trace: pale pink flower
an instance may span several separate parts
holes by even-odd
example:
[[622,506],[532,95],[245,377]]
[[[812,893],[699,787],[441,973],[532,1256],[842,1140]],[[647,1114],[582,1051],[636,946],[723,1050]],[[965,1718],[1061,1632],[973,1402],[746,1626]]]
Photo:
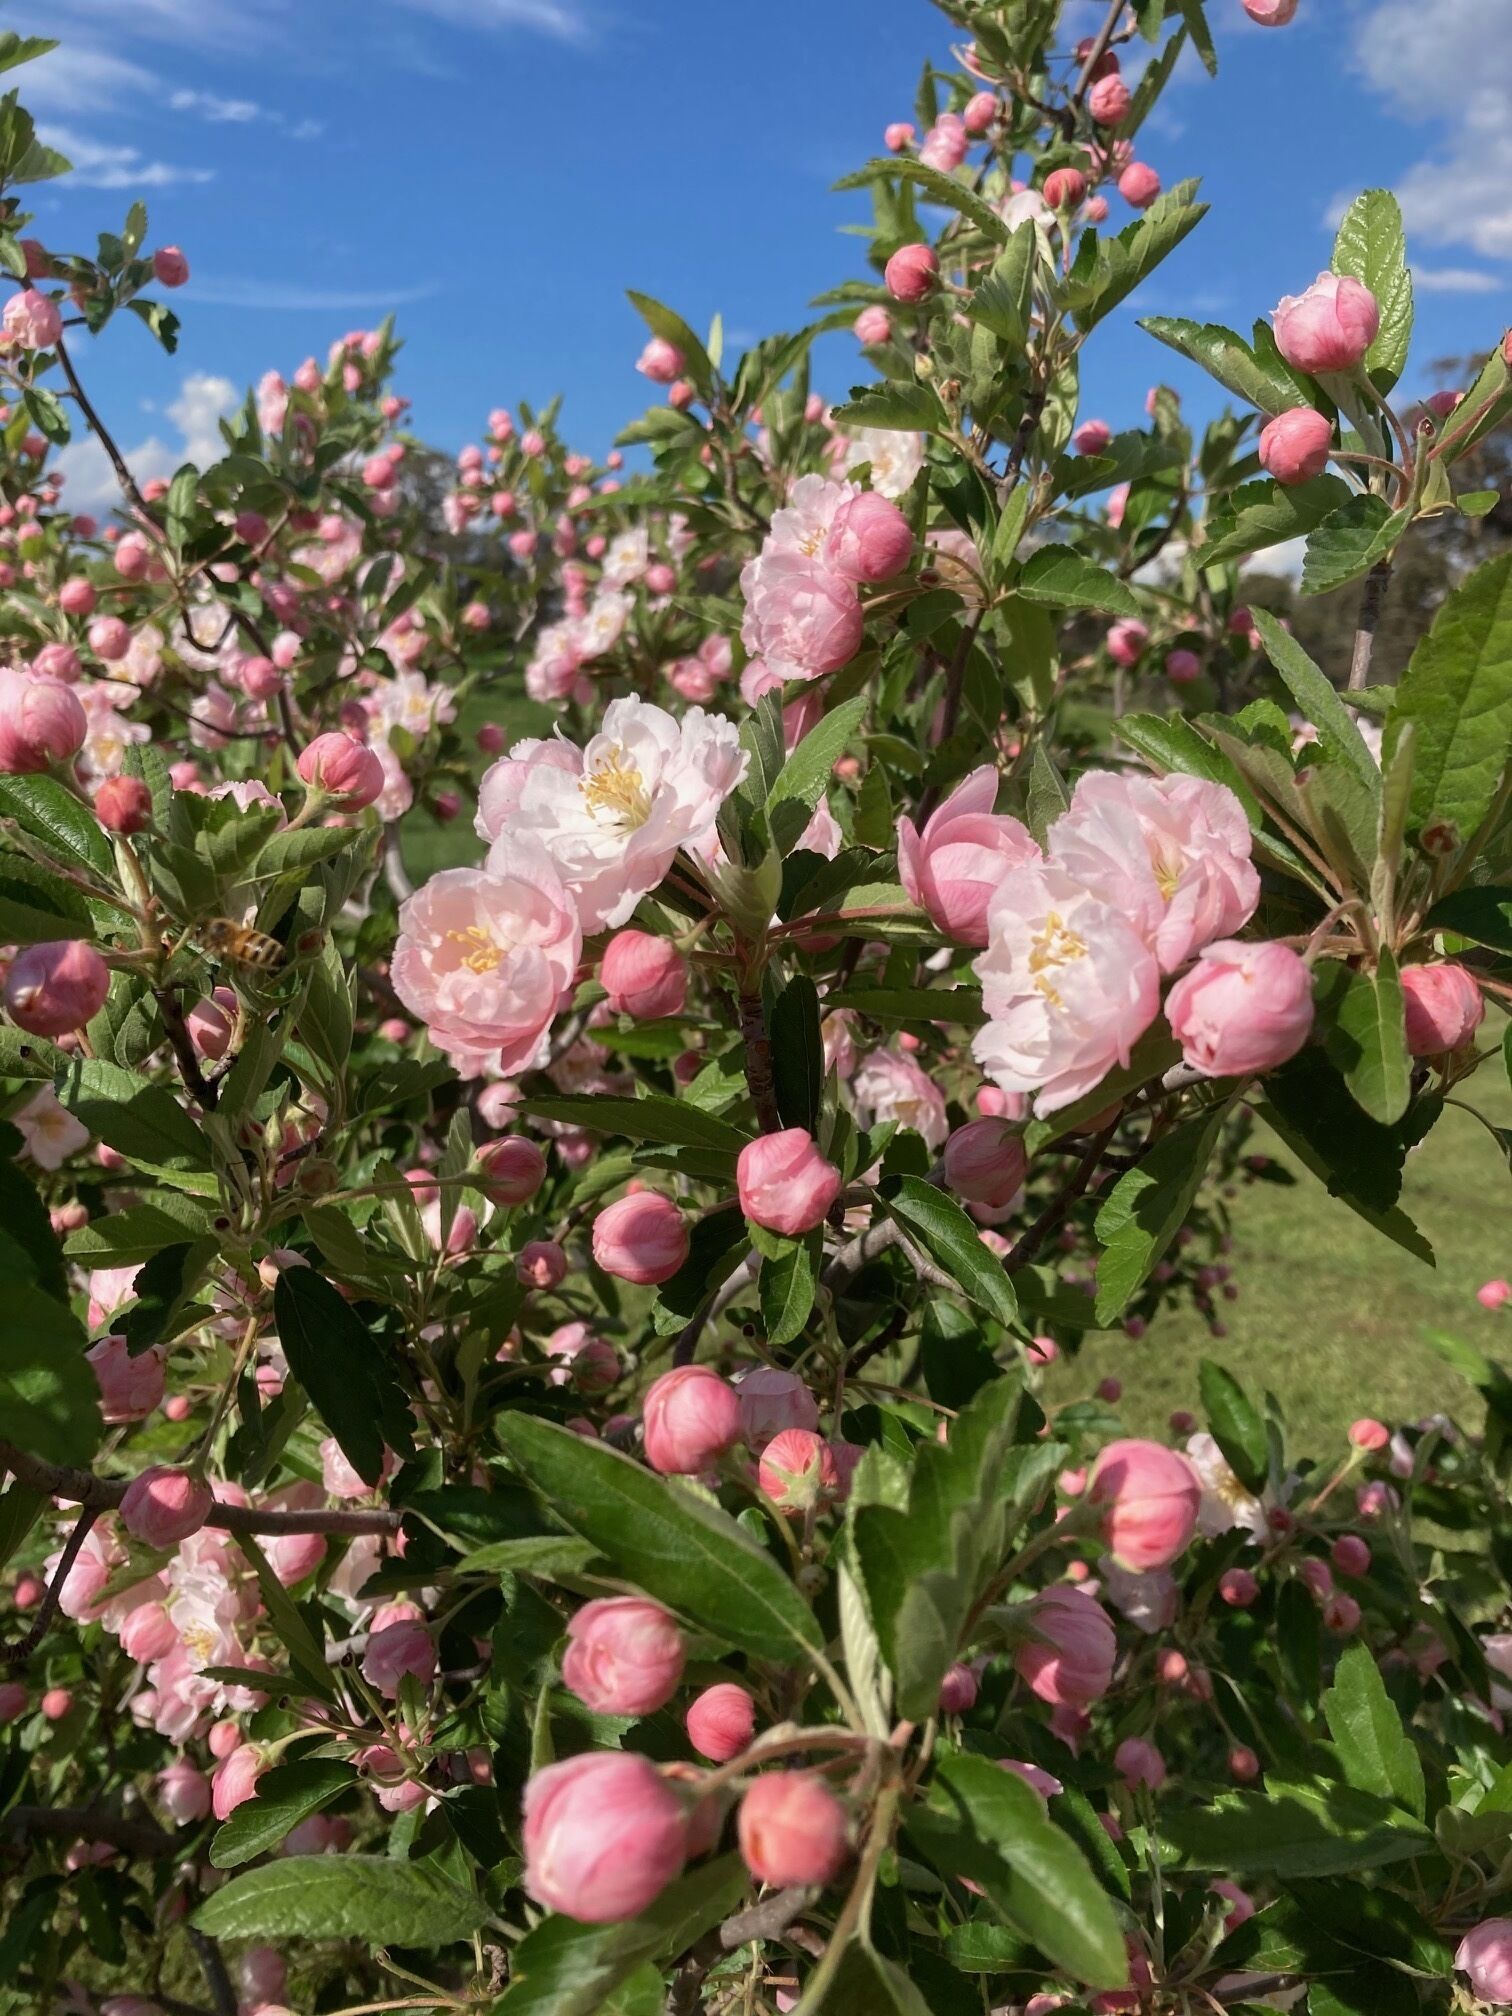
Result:
[[931,1150],[941,1148],[949,1132],[944,1097],[935,1081],[913,1060],[889,1049],[876,1049],[863,1059],[851,1077],[851,1093],[872,1127],[891,1121],[917,1132]]
[[1040,851],[1026,828],[1016,819],[992,812],[999,778],[992,764],[973,771],[932,814],[921,832],[906,815],[898,821],[898,875],[912,901],[926,910],[939,929],[967,944],[984,947],[988,942],[987,917],[989,901],[1006,876],[1022,865],[1040,863]]
[[764,660],[772,675],[785,679],[809,679],[840,669],[855,655],[864,633],[864,614],[853,585],[819,558],[813,558],[790,546],[768,546],[742,572],[740,586],[747,607],[741,633],[748,653]]

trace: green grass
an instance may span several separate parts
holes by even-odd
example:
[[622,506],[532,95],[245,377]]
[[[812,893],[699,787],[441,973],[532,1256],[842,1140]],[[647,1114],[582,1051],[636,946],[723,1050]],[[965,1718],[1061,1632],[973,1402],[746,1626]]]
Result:
[[[1047,1383],[1055,1402],[1082,1396],[1107,1375],[1125,1383],[1120,1411],[1133,1429],[1157,1430],[1175,1407],[1200,1412],[1196,1381],[1201,1358],[1210,1357],[1229,1368],[1257,1397],[1268,1388],[1279,1396],[1300,1451],[1315,1451],[1361,1413],[1395,1421],[1441,1410],[1478,1416],[1479,1403],[1425,1339],[1433,1328],[1458,1335],[1491,1355],[1512,1361],[1512,1310],[1491,1316],[1476,1303],[1474,1290],[1490,1277],[1512,1275],[1507,1164],[1488,1133],[1467,1113],[1450,1108],[1424,1144],[1409,1158],[1401,1203],[1435,1248],[1438,1265],[1431,1270],[1367,1225],[1302,1170],[1295,1186],[1249,1185],[1234,1202],[1234,1251],[1228,1256],[1241,1296],[1223,1309],[1229,1334],[1216,1340],[1189,1305],[1161,1315],[1138,1342],[1114,1333],[1093,1336],[1075,1361],[1059,1364]],[[1512,1120],[1512,1099],[1495,1061],[1483,1066],[1467,1094],[1500,1125]],[[1275,1141],[1257,1136],[1256,1146],[1290,1162]]]

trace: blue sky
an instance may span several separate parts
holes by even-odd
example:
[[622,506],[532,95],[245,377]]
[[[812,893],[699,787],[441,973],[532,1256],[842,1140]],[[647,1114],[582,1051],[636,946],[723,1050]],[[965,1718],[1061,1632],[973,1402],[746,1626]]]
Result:
[[[400,377],[421,433],[453,449],[477,433],[489,406],[565,393],[568,435],[599,454],[648,392],[630,368],[643,334],[622,290],[631,285],[670,301],[701,327],[716,307],[737,337],[798,326],[814,293],[862,270],[859,244],[836,229],[861,209],[828,185],[875,151],[887,120],[909,115],[922,56],[948,60],[948,23],[921,0],[320,0],[13,0],[0,22],[61,37],[63,48],[12,78],[77,172],[38,192],[40,236],[83,248],[141,192],[152,210],[151,242],[180,242],[194,273],[175,303],[186,325],[178,357],[168,361],[133,323],[112,331],[85,366],[120,439],[150,465],[204,443],[218,401],[274,364],[285,370],[394,306],[407,344]],[[1186,314],[1244,326],[1327,264],[1330,214],[1361,187],[1384,181],[1404,188],[1420,280],[1417,361],[1492,341],[1512,311],[1512,65],[1506,0],[1305,0],[1290,30],[1256,30],[1234,0],[1210,0],[1224,65],[1216,83],[1188,62],[1139,146],[1167,182],[1200,173],[1214,213],[1091,347],[1083,411],[1131,422],[1156,374],[1207,405],[1202,379],[1134,327],[1135,312]],[[840,396],[855,376],[850,336],[828,337],[817,352],[816,384]],[[100,482],[89,456],[75,460],[75,495]],[[1073,19],[1100,17],[1102,0],[1070,0]]]

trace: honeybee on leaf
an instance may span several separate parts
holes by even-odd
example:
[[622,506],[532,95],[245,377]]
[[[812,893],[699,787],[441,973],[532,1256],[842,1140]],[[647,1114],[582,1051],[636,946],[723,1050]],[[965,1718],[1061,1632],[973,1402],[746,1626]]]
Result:
[[228,963],[261,972],[275,972],[285,961],[285,948],[273,937],[252,927],[224,918],[214,918],[197,925],[190,934],[192,941],[206,955]]

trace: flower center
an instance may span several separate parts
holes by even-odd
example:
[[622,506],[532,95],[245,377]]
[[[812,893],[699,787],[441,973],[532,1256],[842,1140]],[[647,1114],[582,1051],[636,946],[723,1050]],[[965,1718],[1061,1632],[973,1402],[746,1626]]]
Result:
[[1031,937],[1028,966],[1035,988],[1053,1006],[1060,1008],[1063,1003],[1050,975],[1063,966],[1087,956],[1087,945],[1077,934],[1067,928],[1058,912],[1047,913],[1043,927]]
[[1181,860],[1162,845],[1158,843],[1151,847],[1151,865],[1163,902],[1170,904],[1181,881]]
[[581,777],[579,785],[589,812],[628,829],[643,826],[650,814],[651,801],[641,773],[621,746],[616,744],[611,746],[596,768]]
[[477,975],[486,975],[496,970],[503,956],[503,950],[484,926],[474,924],[462,929],[453,929],[446,933],[447,940],[467,948],[461,962],[468,970]]

